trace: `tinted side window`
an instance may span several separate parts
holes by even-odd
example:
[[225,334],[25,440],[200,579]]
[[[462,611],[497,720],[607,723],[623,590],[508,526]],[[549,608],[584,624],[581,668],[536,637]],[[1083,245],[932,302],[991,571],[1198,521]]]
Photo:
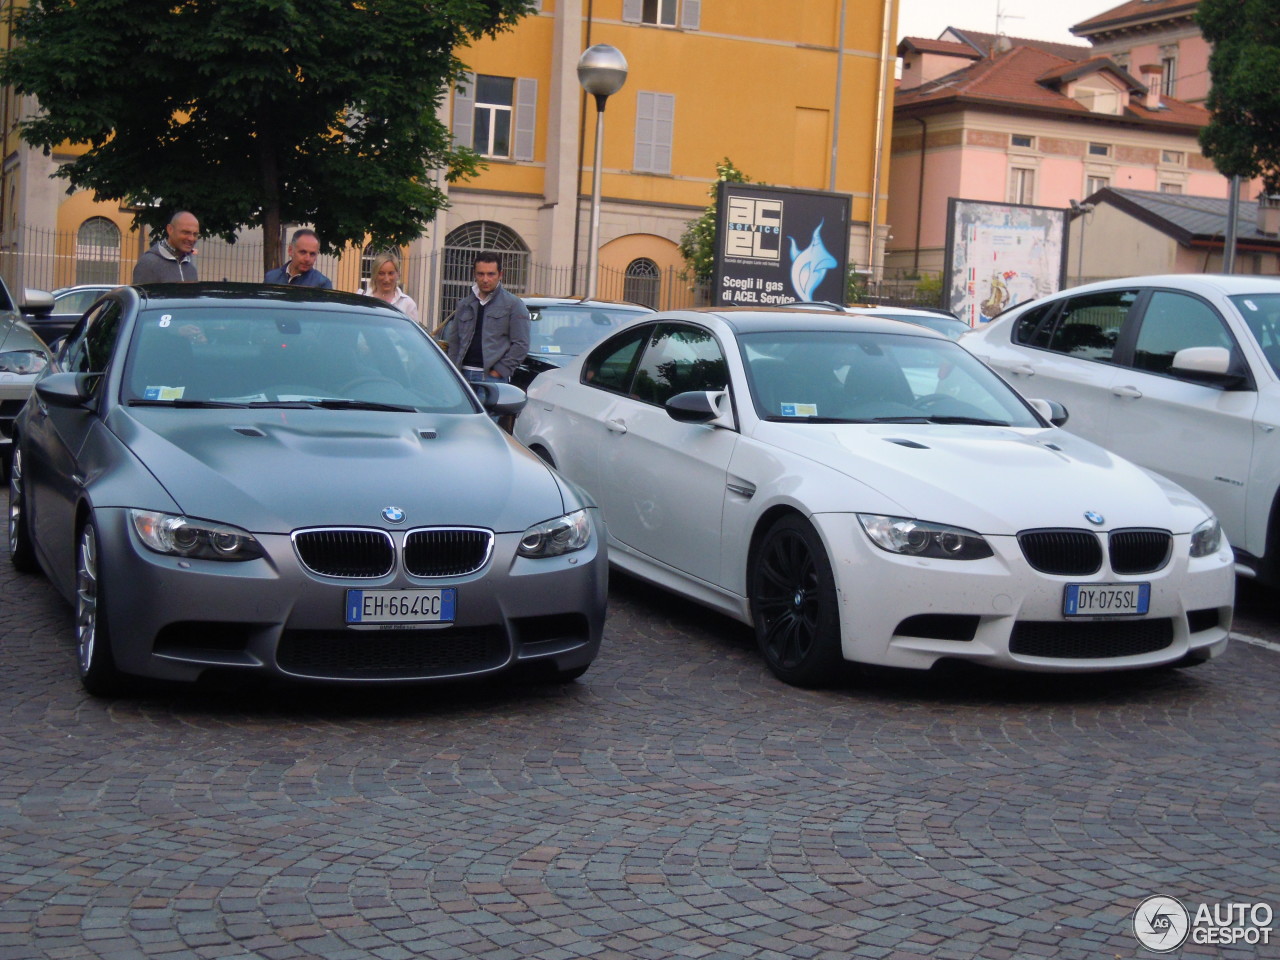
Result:
[[1035,347],[1048,347],[1049,335],[1052,329],[1051,324],[1045,322],[1056,309],[1059,304],[1055,301],[1026,311],[1014,323],[1013,342]]
[[584,364],[582,378],[583,382],[611,391],[623,393],[628,392],[632,372],[641,348],[654,329],[654,325],[644,325],[626,331],[605,341],[593,350]]
[[637,399],[662,405],[674,395],[688,391],[723,390],[727,385],[727,370],[723,354],[713,335],[707,329],[681,324],[661,324],[647,348],[636,373],[633,394]]
[[1049,341],[1048,348],[1053,351],[1090,360],[1108,362],[1112,360],[1121,328],[1139,294],[1138,290],[1114,290],[1072,297],[1065,302]]
[[77,337],[68,347],[63,369],[73,372],[100,373],[105,370],[119,332],[122,307],[117,301],[112,300],[102,304],[82,324]]
[[1225,347],[1236,357],[1235,343],[1220,316],[1210,305],[1194,297],[1171,291],[1156,291],[1152,295],[1143,316],[1136,340],[1133,362],[1135,368],[1156,373],[1170,373],[1173,359],[1177,351],[1189,347]]

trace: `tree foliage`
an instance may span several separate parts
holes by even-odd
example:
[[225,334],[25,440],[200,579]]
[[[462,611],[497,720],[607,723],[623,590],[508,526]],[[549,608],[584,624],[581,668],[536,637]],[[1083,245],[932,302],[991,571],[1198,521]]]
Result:
[[1200,0],[1196,16],[1203,35],[1214,47],[1210,60],[1211,89],[1206,105],[1213,115],[1210,124],[1201,131],[1201,147],[1223,175],[1247,178],[1262,176],[1268,192],[1280,192],[1280,59],[1280,9],[1275,0]]
[[688,223],[679,243],[679,248],[687,266],[683,278],[703,282],[711,280],[714,268],[717,213],[717,195],[720,182],[746,183],[752,182],[748,176],[736,168],[727,156],[716,164],[717,180],[708,191],[711,201],[703,215]]
[[[451,182],[475,172],[479,158],[469,150],[455,150],[435,111],[448,87],[464,70],[453,49],[510,27],[534,6],[529,0],[113,0],[33,0],[16,18],[17,46],[0,60],[0,81],[38,98],[40,113],[22,125],[25,140],[48,151],[65,142],[88,145],[89,150],[57,171],[75,188],[140,207],[135,219],[155,229],[178,207],[192,210],[204,231],[232,240],[238,227],[262,226],[266,237],[278,236],[281,222],[311,223],[328,251],[370,235],[381,244],[409,243],[446,202],[432,175],[445,169]],[[267,266],[279,256],[275,243],[263,244]]]

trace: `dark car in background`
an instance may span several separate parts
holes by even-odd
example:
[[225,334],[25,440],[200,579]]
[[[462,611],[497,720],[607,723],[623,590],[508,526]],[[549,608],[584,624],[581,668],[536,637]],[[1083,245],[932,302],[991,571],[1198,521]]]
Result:
[[521,298],[530,312],[530,345],[527,357],[512,377],[512,383],[524,389],[540,373],[563,366],[625,322],[653,312],[650,308],[636,303],[588,299],[527,296]]
[[69,334],[80,318],[97,299],[115,287],[107,284],[83,284],[55,289],[53,293],[53,310],[46,315],[29,317],[28,322],[48,345]]
[[597,508],[587,495],[497,428],[488,414],[513,416],[525,404],[523,390],[501,383],[468,385],[419,325],[375,298],[309,289],[218,282],[117,287],[99,300],[60,348],[57,370],[40,378],[15,424],[8,525],[10,560],[20,571],[42,570],[73,607],[81,682],[95,696],[117,693],[128,675],[191,682],[206,674],[363,684],[434,681],[530,670],[566,681],[583,674],[598,651],[606,608],[607,562]]

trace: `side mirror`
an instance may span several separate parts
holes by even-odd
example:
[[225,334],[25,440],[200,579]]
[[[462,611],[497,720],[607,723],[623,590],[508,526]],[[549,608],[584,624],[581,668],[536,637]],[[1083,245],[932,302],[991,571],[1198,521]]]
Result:
[[37,317],[42,317],[51,314],[54,308],[54,299],[52,294],[46,291],[34,288],[25,288],[20,306],[21,313]]
[[732,428],[731,416],[726,412],[728,393],[726,389],[719,391],[690,391],[678,394],[668,399],[664,406],[668,416],[679,422],[711,425]]
[[92,399],[94,384],[101,374],[62,372],[51,374],[35,382],[34,389],[39,398],[53,406],[70,408],[80,406]]
[[490,413],[497,416],[517,416],[527,403],[527,396],[524,390],[509,383],[495,382],[470,384],[484,408]]
[[1069,420],[1069,414],[1065,406],[1058,402],[1054,401],[1036,398],[1027,401],[1030,406],[1043,418],[1056,427],[1061,427]]
[[1224,347],[1206,346],[1185,348],[1176,352],[1169,371],[1185,379],[1226,389],[1238,388],[1247,384],[1247,378],[1240,373],[1231,369],[1231,351]]

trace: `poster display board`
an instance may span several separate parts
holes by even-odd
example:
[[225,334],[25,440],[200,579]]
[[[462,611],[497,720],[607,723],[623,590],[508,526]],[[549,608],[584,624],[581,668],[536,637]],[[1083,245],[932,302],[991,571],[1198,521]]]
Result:
[[768,306],[808,300],[825,300],[844,304],[848,264],[851,198],[847,195],[721,181],[717,195],[717,223],[712,302],[719,306]]
[[1010,306],[1059,291],[1065,283],[1067,264],[1067,213],[1065,209],[950,198],[949,202],[946,259],[943,280],[946,307],[974,327],[987,321]]

